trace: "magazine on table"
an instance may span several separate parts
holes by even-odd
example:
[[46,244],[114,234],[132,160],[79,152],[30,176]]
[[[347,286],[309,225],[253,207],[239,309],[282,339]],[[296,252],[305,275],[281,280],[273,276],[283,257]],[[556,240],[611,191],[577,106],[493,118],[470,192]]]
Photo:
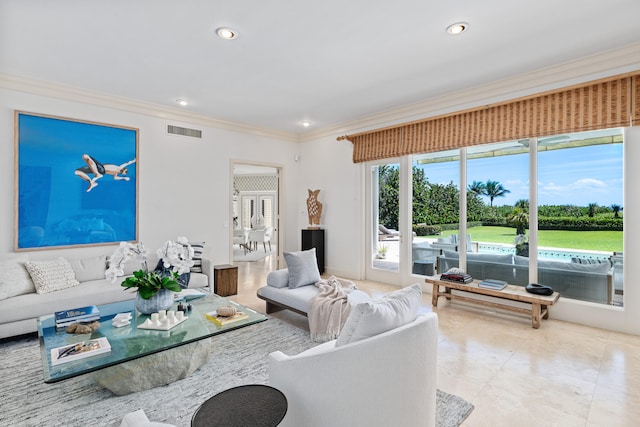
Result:
[[51,349],[51,362],[52,366],[106,353],[111,352],[111,347],[106,337],[101,337],[99,338],[93,339],[73,344],[63,346]]

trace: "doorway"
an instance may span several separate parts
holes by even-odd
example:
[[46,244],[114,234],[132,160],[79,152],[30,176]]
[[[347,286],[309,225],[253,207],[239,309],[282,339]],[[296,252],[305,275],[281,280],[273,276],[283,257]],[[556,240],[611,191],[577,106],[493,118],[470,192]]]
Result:
[[412,239],[410,213],[407,206],[411,206],[411,181],[410,176],[411,166],[406,158],[398,158],[377,162],[371,162],[367,164],[367,170],[365,200],[367,208],[366,223],[366,242],[367,254],[365,268],[365,279],[386,283],[397,284],[409,284],[415,281],[407,272]]
[[[239,271],[247,271],[258,273],[260,277],[252,277],[252,281],[258,280],[265,284],[267,274],[281,265],[282,255],[282,249],[280,243],[282,239],[281,223],[282,219],[280,214],[282,201],[281,192],[281,185],[282,166],[265,164],[247,163],[236,161],[231,164],[231,211],[230,216],[231,232],[230,258],[233,264],[239,266]],[[239,286],[244,282],[239,276]]]

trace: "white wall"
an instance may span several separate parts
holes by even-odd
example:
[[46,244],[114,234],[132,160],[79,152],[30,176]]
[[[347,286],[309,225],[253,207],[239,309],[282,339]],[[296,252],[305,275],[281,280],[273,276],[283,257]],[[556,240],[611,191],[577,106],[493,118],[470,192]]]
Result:
[[[283,176],[285,189],[297,188],[293,155],[297,144],[265,137],[196,125],[134,113],[29,94],[19,91],[0,88],[0,201],[1,205],[0,228],[3,237],[0,241],[0,257],[13,252],[14,226],[14,110],[18,110],[103,123],[139,128],[139,158],[136,164],[139,182],[139,238],[149,250],[155,250],[163,241],[183,235],[193,240],[203,240],[207,243],[205,254],[211,256],[216,264],[229,263],[230,192],[231,159],[281,165],[284,170]],[[297,209],[298,201],[284,194],[285,250],[295,250],[295,246],[287,247],[299,233]],[[87,254],[110,254],[115,246],[33,251],[28,256],[44,260],[53,256],[81,256]],[[167,123],[203,129],[202,140],[166,134]]]
[[[155,117],[24,93],[19,91],[0,88],[0,228],[3,237],[0,241],[0,258],[13,252],[14,180],[14,110],[17,110],[140,128],[139,175],[139,238],[150,249],[155,249],[164,241],[180,235],[207,242],[206,253],[218,264],[229,263],[229,234],[230,196],[231,162],[266,163],[283,166],[284,250],[299,250],[301,242],[300,230],[308,226],[306,205],[307,189],[320,189],[320,200],[324,206],[322,225],[326,230],[326,273],[357,279],[364,278],[364,165],[352,163],[352,147],[349,141],[336,141],[337,134],[298,144],[265,137],[195,125],[191,127],[203,129],[203,140],[194,140],[165,134],[167,120]],[[595,304],[577,303],[562,300],[552,311],[552,317],[640,335],[640,289],[633,280],[640,274],[640,266],[633,262],[640,254],[640,225],[633,219],[640,210],[640,199],[633,183],[640,181],[640,170],[634,167],[635,160],[640,158],[640,128],[627,129],[625,152],[625,291],[624,309]],[[57,256],[84,256],[111,252],[113,246],[76,249],[38,251],[30,252],[30,257],[42,259]]]
[[[362,279],[364,241],[363,184],[361,174],[361,167],[352,162],[352,143],[347,141],[339,141],[333,136],[313,141],[301,143],[299,148],[300,158],[299,162],[300,184],[297,190],[299,231],[309,226],[306,204],[308,189],[315,190],[320,189],[319,199],[323,206],[321,224],[325,231],[325,273],[356,279]],[[300,244],[300,237],[298,237],[298,247]]]

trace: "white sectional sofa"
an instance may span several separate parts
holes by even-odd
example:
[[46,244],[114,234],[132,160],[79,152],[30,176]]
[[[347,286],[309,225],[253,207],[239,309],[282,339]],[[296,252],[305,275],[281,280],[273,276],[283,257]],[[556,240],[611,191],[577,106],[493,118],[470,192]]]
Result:
[[[101,305],[135,298],[135,292],[123,288],[119,285],[125,277],[120,277],[113,283],[105,278],[107,258],[105,255],[78,259],[70,259],[66,260],[72,271],[67,269],[51,271],[50,275],[56,283],[65,275],[71,285],[63,289],[55,290],[45,287],[38,293],[33,279],[25,267],[25,263],[30,262],[27,255],[18,255],[0,262],[0,339],[37,331],[37,318],[58,311],[90,305]],[[213,284],[213,264],[211,260],[202,258],[202,273],[191,273],[188,288],[210,288]],[[140,268],[140,264],[134,260],[130,260],[125,267],[125,276]],[[149,256],[148,264],[152,269],[158,261]],[[65,262],[56,262],[52,268],[59,268]],[[35,281],[41,283],[41,278]]]

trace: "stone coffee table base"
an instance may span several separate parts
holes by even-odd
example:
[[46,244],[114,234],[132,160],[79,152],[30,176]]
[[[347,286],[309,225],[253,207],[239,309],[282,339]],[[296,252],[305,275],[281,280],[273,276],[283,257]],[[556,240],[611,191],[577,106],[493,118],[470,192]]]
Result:
[[92,374],[95,381],[117,395],[124,395],[149,389],[166,385],[185,378],[195,371],[207,361],[211,346],[211,337],[195,342],[166,350],[96,371]]

